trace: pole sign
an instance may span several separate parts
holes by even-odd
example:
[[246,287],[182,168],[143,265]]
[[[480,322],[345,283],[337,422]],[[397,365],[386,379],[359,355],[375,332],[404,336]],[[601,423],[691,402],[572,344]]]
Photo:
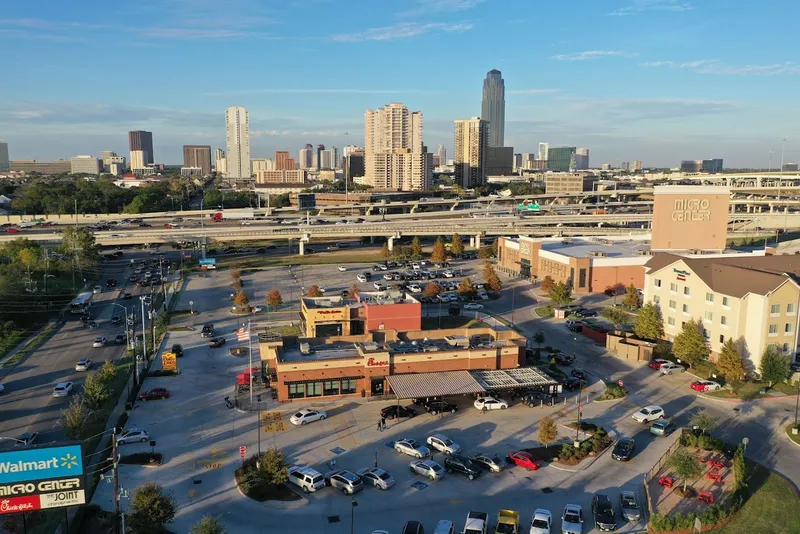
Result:
[[166,352],[162,354],[162,370],[167,371],[177,371],[177,361],[176,354],[171,352]]
[[618,382],[618,386],[621,387],[623,387],[624,383],[623,385],[623,380],[620,379]]
[[239,450],[240,454],[240,456],[243,460],[246,456],[246,453],[247,447],[245,446],[240,446]]
[[84,473],[81,445],[53,446],[0,453],[0,514],[7,514],[85,504]]
[[199,265],[202,270],[212,270],[216,269],[216,258],[204,258],[199,260]]
[[316,198],[314,193],[299,193],[298,196],[298,211],[307,211],[316,209]]

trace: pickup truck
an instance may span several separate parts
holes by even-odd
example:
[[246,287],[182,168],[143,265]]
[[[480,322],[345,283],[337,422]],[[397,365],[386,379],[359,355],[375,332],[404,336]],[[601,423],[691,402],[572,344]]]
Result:
[[462,534],[487,534],[488,526],[488,513],[483,512],[469,511]]
[[519,534],[519,513],[512,510],[500,510],[498,513],[496,531],[495,529],[495,534]]

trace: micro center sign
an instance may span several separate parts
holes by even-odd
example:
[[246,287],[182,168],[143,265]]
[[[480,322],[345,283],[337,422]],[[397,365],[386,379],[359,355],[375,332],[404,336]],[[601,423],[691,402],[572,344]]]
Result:
[[85,504],[84,479],[84,470],[82,460],[82,450],[80,445],[68,445],[66,446],[47,447],[0,453],[0,514],[5,514]]
[[673,205],[673,211],[671,215],[672,220],[678,222],[689,222],[710,221],[711,214],[710,209],[710,201],[707,199],[676,199]]

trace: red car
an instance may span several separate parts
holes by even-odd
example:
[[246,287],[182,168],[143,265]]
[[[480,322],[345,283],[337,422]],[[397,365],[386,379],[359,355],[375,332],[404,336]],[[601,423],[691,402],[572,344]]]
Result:
[[658,370],[660,369],[661,365],[665,363],[669,363],[669,361],[668,360],[660,359],[654,359],[648,363],[648,366],[653,369]]
[[154,388],[139,394],[138,398],[142,401],[152,400],[157,399],[166,399],[170,397],[170,394],[168,390],[164,388]]
[[721,386],[717,383],[712,381],[706,380],[700,380],[692,383],[690,386],[693,390],[700,392],[710,391],[714,391],[719,390]]
[[508,462],[520,467],[523,467],[530,471],[533,470],[538,470],[541,466],[541,462],[528,453],[523,451],[517,451],[508,455],[507,460]]
[[21,231],[17,228],[13,227],[8,227],[6,231],[8,232],[6,233],[18,233]]

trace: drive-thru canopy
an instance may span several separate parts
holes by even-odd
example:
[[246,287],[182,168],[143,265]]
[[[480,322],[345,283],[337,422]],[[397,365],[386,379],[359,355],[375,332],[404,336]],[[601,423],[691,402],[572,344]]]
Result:
[[468,394],[483,394],[490,390],[536,387],[545,388],[558,383],[553,379],[535,368],[518,368],[505,370],[469,370],[400,374],[390,375],[386,377],[391,389],[398,399],[411,399],[448,396]]

